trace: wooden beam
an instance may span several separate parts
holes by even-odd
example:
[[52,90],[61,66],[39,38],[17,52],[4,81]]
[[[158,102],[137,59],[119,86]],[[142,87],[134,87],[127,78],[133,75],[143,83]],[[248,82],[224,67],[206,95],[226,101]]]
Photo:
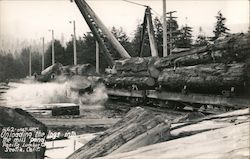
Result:
[[83,6],[84,8],[89,14],[93,19],[98,26],[107,37],[113,46],[123,58],[129,58],[131,57],[119,42],[114,36],[102,22],[99,18],[90,7],[85,1],[86,0],[76,0],[74,1],[79,1]]
[[250,101],[249,99],[239,98],[227,98],[220,95],[211,95],[197,94],[193,93],[185,94],[170,92],[158,92],[154,90],[148,90],[146,94],[147,97],[149,98],[167,100],[178,101],[183,102],[198,103],[205,104],[218,105],[232,107],[238,108],[242,108],[249,107],[250,105]]
[[98,42],[100,46],[103,51],[103,54],[105,58],[110,66],[113,66],[114,62],[113,59],[109,53],[109,52],[106,47],[99,34],[97,29],[95,28],[93,24],[89,18],[89,16],[88,12],[86,12],[85,6],[83,4],[81,0],[75,0],[75,2],[80,11],[84,18],[86,22],[90,28],[93,34]]
[[208,95],[192,93],[186,94],[179,93],[173,92],[160,92],[153,90],[141,91],[143,90],[136,90],[130,91],[123,89],[108,89],[108,94],[111,95],[115,96],[132,97],[142,98],[145,97],[155,99],[167,100],[183,102],[196,103],[205,104],[218,105],[230,107],[239,108],[245,108],[250,106],[250,99],[242,98],[230,98],[224,97],[220,95]]
[[158,57],[158,53],[157,46],[155,38],[155,34],[154,33],[152,19],[151,12],[151,8],[149,7],[147,7],[146,11],[145,15],[146,13],[147,21],[147,27],[148,33],[150,44],[151,55],[154,57],[154,56],[157,57]]

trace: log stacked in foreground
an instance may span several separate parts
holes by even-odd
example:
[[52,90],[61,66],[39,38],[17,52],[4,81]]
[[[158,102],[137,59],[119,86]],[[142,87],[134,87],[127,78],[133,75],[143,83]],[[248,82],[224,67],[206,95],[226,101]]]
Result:
[[189,159],[198,158],[198,159],[209,158],[217,159],[232,158],[230,159],[237,158],[248,159],[250,156],[250,150],[249,135],[250,131],[249,120],[250,118],[249,113],[250,109],[245,109],[219,115],[207,117],[204,118],[182,123],[171,124],[171,128],[170,133],[172,137],[170,141],[166,141],[152,145],[147,146],[136,149],[129,152],[113,154],[103,157],[97,159],[145,159],[143,158],[152,159],[184,159],[191,158]]
[[160,116],[156,116],[151,112],[142,108],[138,107],[129,111],[128,114],[109,129],[89,142],[69,156],[68,159],[74,159],[83,158],[87,159],[92,158],[104,156],[116,151],[116,153],[121,152],[125,152],[139,147],[156,143],[164,139],[169,137],[169,133],[170,125],[169,123],[165,123],[164,119]]

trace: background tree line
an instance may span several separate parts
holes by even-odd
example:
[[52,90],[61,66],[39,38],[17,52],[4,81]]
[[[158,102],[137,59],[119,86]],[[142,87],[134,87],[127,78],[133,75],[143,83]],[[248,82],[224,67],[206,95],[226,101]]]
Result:
[[[220,36],[228,33],[229,29],[225,25],[226,18],[222,14],[220,11],[215,18],[217,19],[213,33],[214,33],[214,37],[207,37],[201,28],[199,29],[199,33],[196,39],[193,39],[192,32],[192,28],[186,24],[180,27],[178,23],[175,19],[167,19],[167,30],[168,48],[168,52],[176,48],[188,48],[207,45],[210,41],[214,41]],[[42,56],[38,51],[34,51],[30,49],[32,47],[24,47],[20,52],[15,54],[3,51],[0,51],[0,81],[5,81],[6,79],[21,78],[26,77],[29,73],[29,54],[33,55],[32,56],[32,74],[41,72],[41,63]],[[95,39],[92,33],[88,32],[82,36],[77,38],[76,42],[77,54],[77,60],[79,64],[83,64],[87,63],[95,65],[95,54],[96,44]],[[142,31],[142,24],[138,24],[135,30],[134,35],[131,39],[128,36],[123,30],[122,28],[118,28],[112,27],[111,31],[117,39],[132,57],[139,56],[139,52],[140,42]],[[55,61],[63,64],[64,65],[73,65],[73,40],[67,41],[65,48],[59,40],[55,40],[54,47],[55,45]],[[155,36],[160,57],[163,53],[163,27],[161,22],[158,17],[155,17],[153,21],[154,25]],[[45,55],[45,67],[51,66],[51,43],[46,50]],[[148,36],[146,31],[146,37],[145,41],[144,46],[143,56],[151,56]],[[118,59],[121,57],[119,55],[109,42],[106,43],[114,59]],[[108,66],[102,54],[100,54],[100,68],[103,69]],[[172,34],[169,34],[171,30]]]

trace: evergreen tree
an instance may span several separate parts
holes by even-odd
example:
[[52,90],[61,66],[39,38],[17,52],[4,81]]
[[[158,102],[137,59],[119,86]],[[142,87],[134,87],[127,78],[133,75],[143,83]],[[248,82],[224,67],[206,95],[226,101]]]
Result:
[[[118,29],[113,26],[111,30],[111,32],[124,48],[128,53],[132,52],[132,48],[131,44],[129,40],[129,38],[125,32],[124,33],[123,28],[120,28]],[[108,43],[108,47],[109,47],[113,58],[116,59],[120,59],[121,57],[120,55],[115,49],[109,41]]]
[[224,17],[223,16],[221,12],[219,11],[216,17],[217,21],[215,26],[215,30],[213,31],[214,35],[214,38],[213,36],[212,40],[216,40],[219,36],[224,34],[228,34],[229,29],[225,26],[225,24],[226,18]]
[[[168,50],[168,54],[170,51],[170,49],[173,49],[177,47],[178,43],[178,42],[180,31],[178,28],[179,28],[178,22],[173,18],[172,19],[168,19],[167,22],[167,34],[168,32],[167,36]],[[171,35],[170,33],[171,31]]]
[[163,26],[162,24],[158,18],[159,17],[155,17],[154,21],[153,22],[154,24],[155,34],[158,52],[159,56],[162,57],[163,55]]
[[[66,63],[67,59],[65,55],[65,50],[60,41],[59,40],[55,40],[54,43],[54,48],[55,58],[55,62],[58,62],[64,65],[67,63],[67,61]],[[52,63],[52,46],[51,43],[45,53],[45,67],[47,67],[51,65]]]
[[[87,63],[94,65],[92,66],[95,66],[96,52],[96,41],[92,33],[91,32],[87,32],[89,33],[84,34],[83,39],[80,41],[79,42],[80,47],[78,48],[80,53],[78,54],[80,63],[84,64],[88,64]],[[101,63],[100,61],[101,64],[103,60],[105,60],[104,57],[101,52],[100,53],[100,57]],[[101,68],[103,66],[100,64]],[[100,47],[100,51],[101,51],[102,51],[101,49]]]
[[199,33],[196,40],[195,39],[195,44],[193,45],[198,46],[204,46],[208,45],[208,41],[206,36],[205,35],[205,34],[200,26],[199,31]]
[[175,44],[177,48],[191,48],[192,44],[192,28],[186,25],[180,29],[180,34],[178,35],[178,39]]
[[[134,34],[134,36],[131,43],[133,50],[134,51],[129,54],[133,57],[135,57],[139,56],[140,52],[139,54],[140,48],[140,43],[142,35],[142,32],[143,28],[141,24],[138,24]],[[145,33],[145,39],[143,47],[143,57],[146,57],[151,56],[150,46],[149,39],[147,31]]]

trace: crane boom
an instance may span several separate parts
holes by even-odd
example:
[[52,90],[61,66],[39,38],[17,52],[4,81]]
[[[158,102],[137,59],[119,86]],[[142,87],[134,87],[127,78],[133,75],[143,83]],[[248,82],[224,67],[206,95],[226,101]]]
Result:
[[107,48],[104,43],[104,39],[102,38],[106,37],[110,42],[114,48],[115,48],[122,58],[129,58],[131,57],[119,42],[115,37],[102,22],[99,18],[95,13],[85,1],[86,0],[75,0],[75,2],[76,4],[83,16],[91,30],[99,44],[102,50],[104,50],[104,54],[110,65],[113,65],[113,60]]
[[147,30],[149,38],[150,45],[151,55],[155,57],[158,57],[158,53],[156,41],[153,27],[151,12],[151,8],[147,6],[145,12],[144,18],[142,31],[142,35],[140,41],[140,45],[139,56],[142,57],[143,57],[143,50],[145,41],[145,37],[146,27],[147,29]]

